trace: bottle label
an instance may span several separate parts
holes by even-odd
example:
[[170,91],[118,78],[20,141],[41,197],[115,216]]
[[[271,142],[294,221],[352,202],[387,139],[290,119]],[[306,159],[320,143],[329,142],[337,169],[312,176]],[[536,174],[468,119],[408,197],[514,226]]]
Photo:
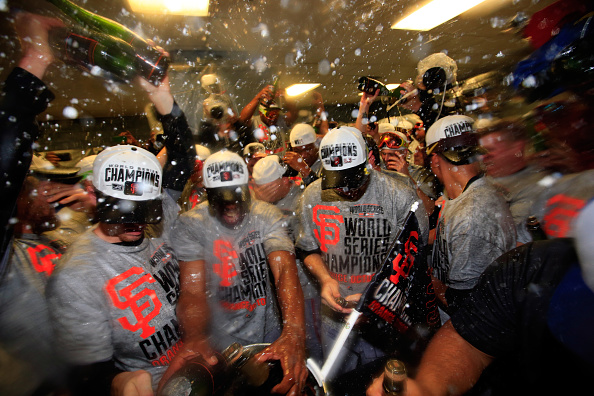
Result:
[[95,53],[98,43],[96,40],[73,33],[69,33],[66,39],[66,50],[67,60],[77,62],[84,62],[89,65],[95,65]]

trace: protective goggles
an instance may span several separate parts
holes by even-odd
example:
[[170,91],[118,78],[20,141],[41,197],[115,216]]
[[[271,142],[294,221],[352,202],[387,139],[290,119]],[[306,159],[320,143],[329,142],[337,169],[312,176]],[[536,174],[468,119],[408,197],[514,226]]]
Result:
[[397,135],[388,132],[383,134],[380,140],[378,147],[380,150],[385,149],[391,149],[395,150],[400,149],[406,149],[408,146],[408,142]]

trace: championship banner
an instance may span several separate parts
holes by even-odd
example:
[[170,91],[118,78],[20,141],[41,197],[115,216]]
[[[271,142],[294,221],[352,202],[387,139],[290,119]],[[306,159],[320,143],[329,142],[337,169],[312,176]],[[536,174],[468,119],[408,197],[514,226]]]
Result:
[[417,202],[411,208],[401,229],[393,242],[381,267],[374,275],[358,303],[356,310],[371,318],[375,318],[390,325],[400,333],[405,333],[414,324],[419,324],[435,327],[439,325],[439,316],[436,302],[436,298],[432,285],[422,245],[419,239],[420,233],[415,211],[419,207]]
[[384,334],[378,337],[385,345],[386,341],[400,338],[387,333],[406,334],[410,328],[414,334],[416,326],[435,329],[441,324],[437,304],[437,299],[431,281],[427,264],[419,238],[419,228],[415,213],[419,205],[416,201],[408,213],[403,226],[392,243],[382,265],[374,275],[361,297],[357,306],[349,315],[322,367],[319,371],[321,380],[326,380],[336,360],[350,333],[357,323],[359,316],[363,314],[368,317],[376,319],[377,327]]

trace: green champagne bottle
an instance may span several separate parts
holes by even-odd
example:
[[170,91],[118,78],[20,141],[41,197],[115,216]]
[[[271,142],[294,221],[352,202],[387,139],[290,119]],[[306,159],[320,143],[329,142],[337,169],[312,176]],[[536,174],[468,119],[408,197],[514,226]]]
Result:
[[137,74],[143,77],[155,85],[159,85],[165,76],[168,68],[169,62],[168,58],[151,45],[143,38],[125,26],[117,22],[91,12],[75,4],[68,0],[47,0],[56,6],[65,14],[80,24],[87,28],[97,30],[105,35],[112,36],[121,40],[130,45],[135,51],[135,57],[133,61]]
[[135,60],[136,56],[135,50],[127,43],[120,39],[97,32],[80,28],[72,30],[65,28],[57,28],[50,31],[49,40],[51,46],[57,56],[66,63],[76,65],[96,76],[121,82],[129,83],[138,73]]
[[388,89],[386,85],[379,81],[370,77],[364,76],[359,78],[358,89],[359,91],[367,93],[369,95],[374,95],[379,88],[379,95],[382,99],[383,102],[393,103],[400,100],[402,104],[406,102],[406,99],[402,100],[400,99],[405,95],[401,93],[402,88],[398,87],[392,90]]

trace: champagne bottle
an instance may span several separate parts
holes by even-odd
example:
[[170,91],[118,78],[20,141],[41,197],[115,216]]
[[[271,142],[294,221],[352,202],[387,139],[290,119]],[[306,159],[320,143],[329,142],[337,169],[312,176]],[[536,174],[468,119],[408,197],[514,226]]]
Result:
[[385,395],[392,396],[400,396],[405,394],[407,374],[404,363],[396,359],[389,359],[384,368],[383,390]]
[[398,87],[392,90],[388,89],[383,83],[377,80],[370,77],[363,76],[359,78],[358,89],[359,91],[367,93],[369,95],[374,95],[379,88],[379,95],[382,99],[384,101],[391,103],[398,101],[403,104],[407,100],[402,98],[406,92],[404,89],[404,94],[402,93],[403,89]]
[[151,45],[143,38],[128,28],[119,23],[91,12],[75,4],[68,0],[47,0],[56,6],[65,14],[86,28],[97,30],[106,35],[115,37],[122,40],[130,45],[135,51],[135,58],[133,61],[138,74],[157,86],[164,78],[170,61],[164,55]]
[[55,28],[50,31],[49,38],[50,45],[58,57],[66,63],[76,65],[97,76],[127,83],[138,73],[134,59],[136,55],[134,49],[127,43],[120,39],[93,31],[93,32],[83,29],[68,30],[67,28]]
[[212,366],[200,355],[188,361],[169,378],[157,396],[222,396],[229,386],[228,374],[230,373],[230,363],[239,356],[243,349],[241,345],[235,343],[230,346],[221,354],[215,354],[218,361],[216,365]]
[[[267,98],[263,100],[261,104],[266,108],[269,108],[272,103],[275,102],[277,94],[279,87],[280,76],[279,75],[275,75],[273,80],[272,87],[272,94],[270,98]],[[281,105],[278,102],[277,105]]]
[[547,236],[545,232],[542,228],[539,221],[535,216],[532,215],[527,218],[526,222],[526,226],[531,236],[533,241],[544,240],[548,240]]

